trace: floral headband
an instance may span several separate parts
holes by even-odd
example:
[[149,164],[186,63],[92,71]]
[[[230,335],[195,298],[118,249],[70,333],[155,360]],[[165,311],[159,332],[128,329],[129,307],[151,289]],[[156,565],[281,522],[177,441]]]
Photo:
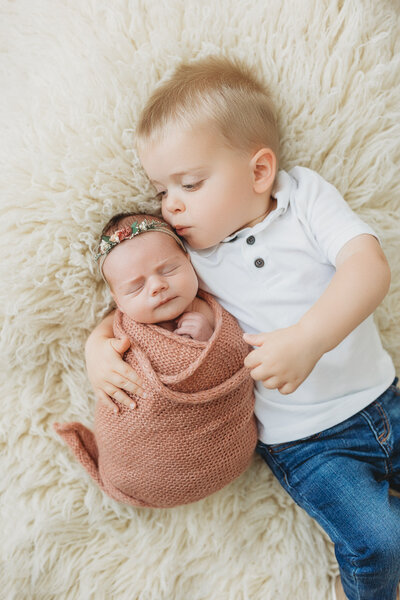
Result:
[[126,240],[129,240],[136,236],[148,231],[158,231],[169,235],[175,239],[175,240],[184,251],[186,254],[186,249],[182,241],[167,225],[160,221],[156,220],[150,220],[144,219],[139,225],[137,221],[116,231],[110,236],[102,235],[100,244],[98,250],[98,252],[95,256],[95,261],[99,261],[99,266],[101,274],[104,280],[103,267],[104,262],[107,256],[115,246]]

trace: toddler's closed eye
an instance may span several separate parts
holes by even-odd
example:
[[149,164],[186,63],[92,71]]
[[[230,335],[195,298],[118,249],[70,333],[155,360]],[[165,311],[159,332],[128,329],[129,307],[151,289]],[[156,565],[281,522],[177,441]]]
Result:
[[183,188],[188,191],[192,191],[197,189],[202,185],[203,181],[201,181],[191,184],[186,184],[182,185]]

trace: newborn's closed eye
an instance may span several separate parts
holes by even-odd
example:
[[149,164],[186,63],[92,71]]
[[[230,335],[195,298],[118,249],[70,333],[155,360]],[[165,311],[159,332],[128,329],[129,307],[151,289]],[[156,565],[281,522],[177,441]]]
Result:
[[143,284],[139,284],[135,286],[128,289],[124,294],[125,295],[129,295],[137,293],[143,289]]
[[179,267],[175,266],[169,266],[171,267],[167,267],[162,270],[162,274],[166,274],[170,273],[174,271]]

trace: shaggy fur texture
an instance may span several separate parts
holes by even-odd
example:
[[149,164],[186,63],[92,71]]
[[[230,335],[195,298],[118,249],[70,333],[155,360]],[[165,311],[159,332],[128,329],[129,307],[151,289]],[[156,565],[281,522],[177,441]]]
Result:
[[246,473],[225,489],[198,503],[171,510],[136,509],[114,502],[99,490],[51,428],[54,421],[80,421],[91,426],[95,401],[84,371],[84,341],[111,301],[91,258],[98,232],[114,212],[125,210],[157,212],[151,189],[133,151],[134,128],[140,110],[152,88],[182,60],[221,52],[247,60],[269,85],[279,109],[283,169],[299,164],[315,169],[339,188],[351,206],[379,232],[392,269],[392,290],[375,314],[385,344],[400,371],[399,198],[400,120],[399,116],[400,46],[399,9],[395,0],[204,0],[87,0],[18,0],[1,3],[0,11],[1,317],[2,321],[0,434],[1,544],[0,594],[5,600],[66,598],[90,600],[328,600],[330,576],[338,572],[331,543],[317,525],[291,501],[257,456]]

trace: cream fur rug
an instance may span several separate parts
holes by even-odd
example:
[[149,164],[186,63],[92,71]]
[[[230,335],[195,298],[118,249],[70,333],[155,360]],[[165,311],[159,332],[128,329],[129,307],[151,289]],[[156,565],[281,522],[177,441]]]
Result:
[[0,594],[1,599],[234,600],[328,600],[329,577],[338,572],[332,546],[323,532],[286,495],[257,456],[247,473],[225,489],[202,502],[172,510],[133,509],[109,499],[92,482],[51,428],[54,421],[79,420],[91,426],[95,401],[86,378],[83,355],[86,338],[110,302],[90,257],[100,227],[113,212],[123,209],[157,210],[148,200],[152,192],[132,150],[134,129],[140,109],[154,85],[183,59],[221,52],[246,59],[271,87],[279,112],[283,143],[283,168],[299,164],[316,169],[341,190],[352,207],[379,232],[392,268],[392,290],[375,314],[386,346],[400,367],[399,163],[400,157],[400,50],[399,5],[396,0],[201,0],[87,0],[3,0],[0,7],[1,229],[2,408],[1,413],[1,545]]

